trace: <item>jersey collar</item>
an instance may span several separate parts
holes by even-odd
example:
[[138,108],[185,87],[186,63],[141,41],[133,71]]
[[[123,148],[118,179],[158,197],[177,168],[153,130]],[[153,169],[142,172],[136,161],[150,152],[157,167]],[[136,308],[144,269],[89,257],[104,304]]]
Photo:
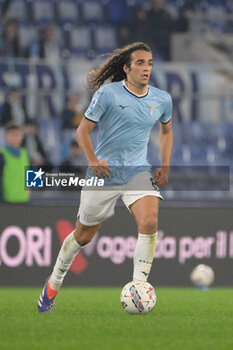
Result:
[[148,95],[149,91],[149,87],[148,86],[148,90],[145,94],[141,95],[136,94],[129,89],[126,85],[126,84],[125,80],[122,80],[122,84],[125,89],[130,93],[135,96],[139,98],[142,98]]

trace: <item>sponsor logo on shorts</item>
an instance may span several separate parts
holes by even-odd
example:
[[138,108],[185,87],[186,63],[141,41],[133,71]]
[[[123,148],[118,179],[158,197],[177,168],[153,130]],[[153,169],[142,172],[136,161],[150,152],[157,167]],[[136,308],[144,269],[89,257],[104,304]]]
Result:
[[153,187],[157,192],[159,192],[159,188],[154,179],[153,178],[152,176],[150,179],[150,180]]

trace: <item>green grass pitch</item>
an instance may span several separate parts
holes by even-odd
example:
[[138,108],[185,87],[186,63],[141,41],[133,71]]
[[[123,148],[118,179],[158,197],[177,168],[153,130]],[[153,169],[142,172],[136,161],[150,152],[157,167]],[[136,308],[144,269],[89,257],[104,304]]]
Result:
[[0,289],[0,349],[32,350],[36,349],[51,350],[65,349],[88,350],[116,350],[146,349],[173,350],[233,350],[233,289],[214,288],[207,291],[200,291],[193,289],[160,288],[156,291],[157,297],[157,303],[153,312],[146,315],[131,315],[121,308],[119,300],[120,288],[63,288],[60,292],[57,298],[54,310],[51,314],[39,314],[36,306],[38,297],[41,291],[39,288],[24,289],[4,288]]

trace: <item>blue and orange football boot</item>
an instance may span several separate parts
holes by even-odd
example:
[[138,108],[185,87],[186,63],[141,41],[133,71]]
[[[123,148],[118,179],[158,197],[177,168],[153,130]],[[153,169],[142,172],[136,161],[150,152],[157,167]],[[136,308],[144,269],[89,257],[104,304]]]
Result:
[[[38,300],[37,306],[40,313],[47,313],[52,311],[54,307],[55,301],[58,291],[53,291],[49,285],[49,277],[46,282],[44,287]],[[48,292],[49,290],[49,294]]]

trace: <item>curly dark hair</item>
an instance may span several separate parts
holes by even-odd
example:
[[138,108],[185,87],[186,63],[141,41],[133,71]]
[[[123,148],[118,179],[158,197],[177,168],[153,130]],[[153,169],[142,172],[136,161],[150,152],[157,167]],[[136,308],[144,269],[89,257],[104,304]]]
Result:
[[90,71],[87,78],[88,82],[88,88],[91,90],[97,90],[107,80],[114,82],[120,81],[126,78],[126,74],[123,69],[123,67],[125,64],[130,68],[131,58],[131,54],[135,51],[140,50],[149,52],[153,53],[152,52],[151,48],[146,44],[142,42],[136,42],[126,46],[122,48],[119,48],[113,51],[109,58],[101,65],[95,70]]

